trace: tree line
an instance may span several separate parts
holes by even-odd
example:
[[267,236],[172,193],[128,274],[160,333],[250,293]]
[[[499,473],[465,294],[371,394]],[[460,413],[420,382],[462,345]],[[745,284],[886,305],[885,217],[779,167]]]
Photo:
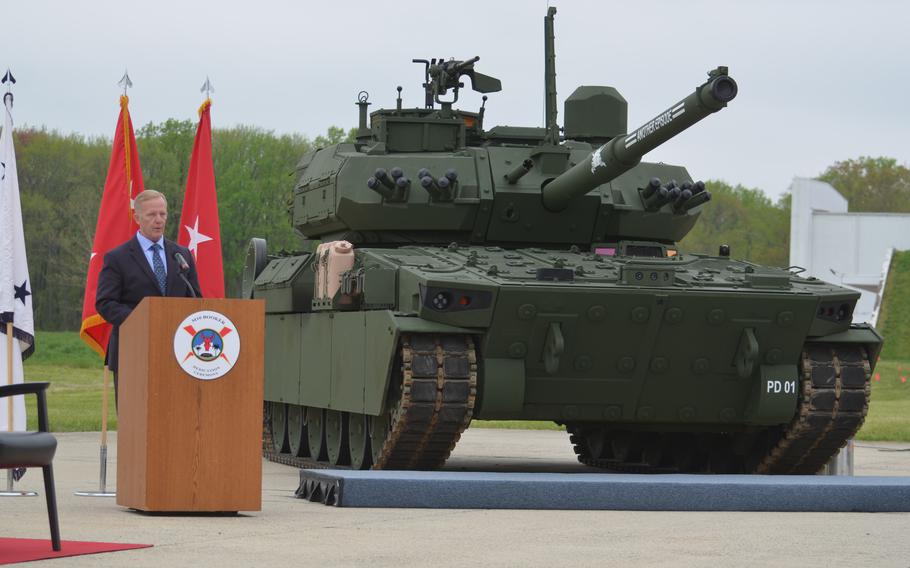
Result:
[[[18,170],[36,326],[44,331],[79,329],[88,258],[91,250],[99,205],[111,155],[110,139],[33,128],[15,131]],[[268,239],[270,251],[300,249],[300,240],[291,226],[289,209],[295,164],[309,150],[352,139],[354,131],[335,127],[314,139],[299,135],[279,135],[256,127],[240,126],[213,131],[213,160],[217,187],[227,295],[237,296],[249,238],[256,236]],[[679,244],[684,251],[716,254],[718,244],[730,244],[734,257],[770,265],[787,266],[789,250],[789,194],[774,202],[760,190],[714,180],[706,184],[714,196],[691,233]],[[170,216],[166,237],[176,239],[196,123],[173,119],[140,127],[136,133],[145,186],[162,191],[168,198]],[[910,211],[910,170],[891,158],[860,158],[832,164],[818,178],[833,184],[849,200],[851,211]]]

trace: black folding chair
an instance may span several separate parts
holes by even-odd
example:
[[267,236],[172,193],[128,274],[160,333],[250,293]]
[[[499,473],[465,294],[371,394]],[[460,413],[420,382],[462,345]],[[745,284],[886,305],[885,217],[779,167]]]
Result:
[[53,550],[57,551],[61,549],[52,462],[57,446],[57,439],[49,433],[46,397],[47,382],[32,382],[0,386],[0,399],[16,395],[37,394],[38,422],[38,432],[0,432],[0,469],[9,469],[23,467],[42,467],[43,473],[49,522]]

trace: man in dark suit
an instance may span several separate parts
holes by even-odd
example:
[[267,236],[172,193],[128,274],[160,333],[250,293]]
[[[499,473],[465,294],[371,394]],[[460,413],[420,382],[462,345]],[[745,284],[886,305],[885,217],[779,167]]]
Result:
[[[96,309],[113,327],[106,353],[105,363],[114,374],[115,398],[116,403],[119,336],[119,327],[144,297],[151,296],[190,297],[194,295],[201,297],[200,288],[193,257],[188,249],[165,239],[163,235],[167,219],[167,202],[163,194],[154,190],[145,190],[134,199],[134,218],[139,226],[137,233],[126,242],[106,253],[99,276],[96,297]],[[175,255],[179,251],[189,266],[186,276],[194,290],[192,292],[180,276],[180,271]]]

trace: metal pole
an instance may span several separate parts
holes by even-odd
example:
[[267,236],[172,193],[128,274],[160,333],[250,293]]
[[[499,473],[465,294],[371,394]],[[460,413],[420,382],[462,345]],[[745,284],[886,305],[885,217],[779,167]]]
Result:
[[855,444],[853,438],[850,438],[845,446],[834,456],[830,460],[823,471],[824,475],[845,476],[854,476],[854,452]]
[[103,378],[102,405],[102,427],[101,432],[100,455],[99,491],[76,491],[74,494],[78,496],[103,497],[115,497],[116,493],[106,491],[107,463],[107,432],[108,412],[109,404],[108,400],[109,382],[109,369],[105,364]]
[[[7,342],[7,385],[13,384],[13,322],[9,321],[7,324],[6,334]],[[14,422],[13,418],[14,404],[13,405],[14,397],[7,397],[7,415],[8,421],[7,432],[14,432]]]
[[14,486],[13,469],[7,469],[7,487],[5,491],[0,491],[0,497],[13,497],[32,496],[36,496],[39,494],[34,491],[26,491],[16,490]]
[[[7,377],[7,385],[13,385],[13,321],[7,322],[6,331],[7,343],[6,347],[7,361],[6,371]],[[37,493],[33,491],[21,491],[15,490],[14,485],[13,469],[7,469],[7,486],[6,491],[0,492],[0,496],[8,497],[19,496],[37,496]],[[7,432],[14,432],[13,409],[13,397],[7,397]]]
[[848,475],[853,476],[854,474],[854,452],[855,446],[854,439],[850,438],[848,441],[846,451],[847,469]]

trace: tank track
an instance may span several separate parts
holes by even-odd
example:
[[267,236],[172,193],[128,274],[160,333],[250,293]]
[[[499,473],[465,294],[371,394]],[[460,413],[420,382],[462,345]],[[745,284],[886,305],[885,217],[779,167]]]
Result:
[[802,353],[802,397],[797,414],[776,443],[755,468],[755,472],[777,474],[797,473],[812,474],[818,472],[862,425],[866,416],[871,393],[871,366],[865,349],[860,345],[812,344]]
[[[477,393],[477,360],[473,341],[470,336],[456,335],[412,334],[402,336],[400,343],[400,385],[393,385],[401,395],[389,413],[390,427],[380,453],[372,467],[376,469],[436,469],[444,463],[472,419]],[[276,452],[271,437],[270,418],[266,416],[264,422],[263,455],[271,461],[301,468],[326,468],[351,469],[351,466],[336,465],[306,457]]]
[[685,472],[781,474],[813,474],[821,470],[830,459],[863,424],[870,400],[872,367],[865,348],[859,344],[808,344],[801,355],[801,395],[794,418],[787,426],[766,429],[758,433],[737,433],[733,434],[703,433],[681,434],[613,431],[600,424],[567,424],[567,430],[579,461],[589,466],[630,473],[662,473]]

